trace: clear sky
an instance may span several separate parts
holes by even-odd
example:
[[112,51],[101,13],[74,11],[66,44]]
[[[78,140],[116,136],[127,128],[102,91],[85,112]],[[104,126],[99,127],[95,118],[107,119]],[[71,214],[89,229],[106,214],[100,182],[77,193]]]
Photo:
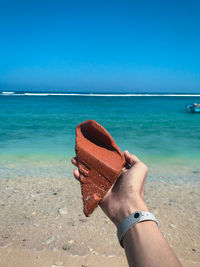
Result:
[[84,0],[80,1],[74,0],[0,0],[0,90],[33,90],[85,92],[171,92],[200,93],[200,0],[183,1],[169,0],[163,1],[139,0]]

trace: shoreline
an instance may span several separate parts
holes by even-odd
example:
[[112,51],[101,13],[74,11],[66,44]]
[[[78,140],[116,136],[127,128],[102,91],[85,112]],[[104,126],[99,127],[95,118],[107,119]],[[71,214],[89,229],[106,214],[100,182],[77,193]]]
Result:
[[[36,266],[34,262],[35,253],[41,253],[41,266],[45,266],[42,262],[47,254],[52,260],[54,253],[68,258],[62,262],[71,263],[74,255],[82,260],[82,264],[88,266],[95,266],[91,264],[96,258],[100,258],[98,263],[104,264],[100,266],[106,266],[107,262],[113,262],[108,266],[127,266],[124,252],[118,243],[115,227],[104,214],[99,207],[95,211],[89,218],[85,217],[82,211],[82,203],[79,184],[75,179],[51,178],[38,177],[34,178],[26,177],[20,177],[9,179],[0,179],[0,192],[1,196],[0,203],[1,208],[0,221],[0,253],[2,262],[12,262],[12,258],[16,256],[16,265],[10,265],[10,267],[17,266],[24,266],[19,263],[28,260],[22,251],[27,250],[31,258],[29,266]],[[200,220],[200,208],[198,204],[200,201],[200,183],[178,183],[174,184],[162,181],[157,181],[151,180],[151,174],[147,181],[146,188],[146,201],[150,209],[156,216],[161,226],[161,230],[178,257],[183,263],[187,262],[186,266],[200,266],[200,242],[199,238],[200,232],[200,227],[198,223]],[[12,256],[10,260],[7,251],[12,250]],[[198,176],[198,173],[192,174]],[[77,264],[73,266],[82,266]]]
[[[39,178],[48,179],[58,177],[58,179],[74,179],[73,174],[74,167],[71,163],[71,158],[62,159],[55,160],[51,160],[47,159],[43,160],[39,159],[35,160],[19,159],[16,162],[12,160],[0,160],[0,167],[1,171],[0,174],[0,179],[16,179],[24,177],[33,178]],[[146,163],[149,169],[149,173],[146,181],[152,181],[174,183],[184,184],[187,183],[199,183],[200,166],[196,163],[197,159],[193,164],[184,164],[184,160],[178,164],[171,164],[171,162],[148,162],[148,160],[142,159],[141,160]]]

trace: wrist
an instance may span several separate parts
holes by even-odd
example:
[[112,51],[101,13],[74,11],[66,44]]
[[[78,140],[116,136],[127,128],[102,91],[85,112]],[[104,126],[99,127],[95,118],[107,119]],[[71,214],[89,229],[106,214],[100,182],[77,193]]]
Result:
[[132,201],[123,201],[123,202],[120,208],[116,214],[115,219],[114,217],[113,221],[116,226],[116,227],[127,217],[133,213],[140,210],[145,211],[149,211],[149,210],[144,200],[140,198],[136,199],[138,200]]

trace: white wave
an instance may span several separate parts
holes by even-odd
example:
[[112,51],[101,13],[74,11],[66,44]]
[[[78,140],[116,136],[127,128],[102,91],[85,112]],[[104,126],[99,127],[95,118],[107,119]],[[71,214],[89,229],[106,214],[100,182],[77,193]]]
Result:
[[24,93],[24,95],[35,96],[74,96],[99,97],[200,97],[200,94],[106,94],[84,93],[83,94],[79,93]]
[[147,97],[175,97],[173,96],[177,97],[181,96],[182,97],[200,97],[200,94],[66,94],[69,95],[86,96],[95,96],[112,97],[136,97],[140,96],[138,97],[144,97],[142,96]]
[[14,92],[2,92],[2,94],[7,95],[14,94]]
[[97,97],[200,97],[200,94],[166,94],[168,93],[162,94],[153,94],[148,93],[134,94],[114,94],[110,93],[106,94],[106,93],[101,94],[93,93],[82,93],[84,94],[78,93],[19,93],[15,94],[14,92],[2,92],[3,95],[23,96],[70,96]]
[[22,94],[25,95],[30,96],[28,95],[33,96],[47,96],[50,94],[44,93],[26,93]]

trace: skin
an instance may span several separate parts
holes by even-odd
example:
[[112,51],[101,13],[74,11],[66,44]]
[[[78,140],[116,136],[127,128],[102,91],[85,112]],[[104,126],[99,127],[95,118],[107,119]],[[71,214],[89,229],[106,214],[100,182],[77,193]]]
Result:
[[[146,177],[148,172],[148,167],[134,155],[125,150],[124,155],[126,159],[126,165],[117,181],[100,202],[100,206],[104,212],[117,227],[126,217],[136,211],[149,211],[144,199],[144,193]],[[123,244],[128,262],[129,266],[142,267],[178,267],[182,266],[168,244],[155,222],[151,221],[146,221],[144,222],[138,223],[126,233],[123,239]],[[79,171],[75,169],[74,174],[75,178],[79,179]],[[76,158],[72,158],[72,163],[77,167],[77,162]]]

